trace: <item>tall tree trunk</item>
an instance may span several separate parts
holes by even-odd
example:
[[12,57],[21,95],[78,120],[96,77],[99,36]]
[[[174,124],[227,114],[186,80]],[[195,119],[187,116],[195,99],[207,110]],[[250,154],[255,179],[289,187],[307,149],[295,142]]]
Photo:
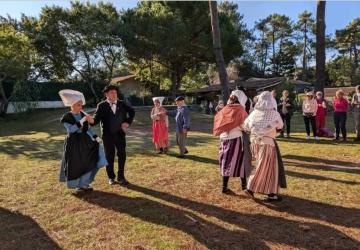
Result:
[[9,99],[6,96],[5,90],[3,86],[3,81],[5,78],[5,76],[0,78],[0,117],[5,117],[9,103]]
[[263,77],[265,77],[265,73],[266,67],[268,65],[266,65],[268,53],[268,47],[266,43],[265,44],[265,51],[263,65],[262,71]]
[[303,56],[303,62],[302,79],[303,81],[307,81],[307,56],[306,58],[307,54],[306,53],[307,49],[306,51],[307,45],[307,25],[305,22],[304,33],[304,39]]
[[316,31],[316,80],[315,89],[318,91],[323,91],[325,83],[325,64],[326,60],[325,47],[325,27],[326,29],[325,20],[325,9],[326,1],[322,1],[318,0],[317,4]]
[[352,43],[354,55],[354,62],[356,69],[359,65],[358,58],[358,51],[356,45],[357,41],[356,40],[356,35],[357,34],[353,33],[353,43]]
[[100,99],[97,94],[94,87],[94,83],[93,79],[89,79],[88,82],[89,82],[89,86],[94,98],[95,98],[95,102],[97,103],[101,100]]
[[276,57],[275,48],[275,32],[273,29],[272,34],[272,51],[273,55],[272,53],[273,63],[273,75],[276,75],[276,65],[275,60],[276,62],[275,57]]
[[222,50],[221,43],[220,32],[218,16],[217,6],[217,2],[209,0],[209,5],[211,17],[212,34],[213,40],[213,47],[216,61],[219,74],[220,81],[222,88],[222,94],[224,103],[226,103],[228,99],[230,94],[229,87],[229,82]]

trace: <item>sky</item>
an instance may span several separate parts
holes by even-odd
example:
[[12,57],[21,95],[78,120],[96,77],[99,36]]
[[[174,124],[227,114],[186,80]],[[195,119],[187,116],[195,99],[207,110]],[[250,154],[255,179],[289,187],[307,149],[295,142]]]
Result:
[[[269,15],[275,13],[288,15],[293,21],[296,21],[299,14],[305,10],[309,11],[316,14],[316,1],[309,0],[305,1],[271,1],[267,0],[265,1],[235,1],[239,7],[239,13],[243,14],[245,22],[249,28],[253,28],[255,21],[264,18]],[[334,34],[336,29],[340,29],[343,28],[355,18],[360,17],[360,1],[327,1],[326,6],[326,34]],[[23,12],[25,15],[38,16],[43,6],[50,5],[57,5],[65,7],[70,7],[70,1],[68,0],[0,0],[0,15],[4,16],[8,14],[12,17],[19,18]],[[138,2],[134,0],[108,0],[107,2],[111,2],[115,5],[117,9],[125,9],[134,7]],[[96,2],[95,0],[91,0],[91,2]]]

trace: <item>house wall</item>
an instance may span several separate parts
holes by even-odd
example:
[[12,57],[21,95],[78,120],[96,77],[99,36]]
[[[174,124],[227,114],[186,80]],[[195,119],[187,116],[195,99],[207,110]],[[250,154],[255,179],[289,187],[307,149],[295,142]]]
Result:
[[133,95],[140,96],[141,90],[141,83],[138,81],[134,79],[127,79],[129,80],[125,80],[120,83],[118,83],[120,91],[123,95],[127,97]]

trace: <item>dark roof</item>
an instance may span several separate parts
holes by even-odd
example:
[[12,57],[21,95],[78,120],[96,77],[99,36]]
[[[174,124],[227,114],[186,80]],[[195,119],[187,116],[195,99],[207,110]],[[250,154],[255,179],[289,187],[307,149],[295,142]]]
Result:
[[120,83],[124,81],[135,77],[135,75],[126,75],[128,76],[123,76],[112,78],[111,82],[109,83],[113,84]]
[[[261,78],[251,78],[245,81],[238,80],[230,81],[229,85],[230,89],[235,89],[237,85],[238,86],[242,86],[246,89],[254,89],[258,90],[268,88],[274,86],[275,86],[280,83],[283,79],[284,78],[271,78],[267,79]],[[219,84],[214,84],[212,85],[203,87],[196,91],[198,93],[204,93],[221,91],[221,85]]]
[[[230,81],[229,85],[230,89],[234,89],[238,86],[242,86],[246,89],[252,89],[258,91],[264,90],[267,89],[274,87],[283,81],[285,79],[282,77],[277,77],[273,78],[250,78],[245,81],[240,80],[236,80]],[[199,93],[203,93],[216,92],[221,91],[221,85],[219,84],[214,84],[212,85],[203,87],[196,91],[194,92]],[[311,86],[311,83],[306,82],[298,80],[292,80],[288,81],[292,84],[297,85],[302,85]]]

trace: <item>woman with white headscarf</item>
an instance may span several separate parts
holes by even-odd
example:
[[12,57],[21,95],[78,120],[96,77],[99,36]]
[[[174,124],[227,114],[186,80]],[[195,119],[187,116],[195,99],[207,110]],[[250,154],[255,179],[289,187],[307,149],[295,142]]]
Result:
[[247,116],[247,112],[245,110],[245,105],[247,98],[243,91],[239,90],[235,90],[231,94],[227,105],[217,113],[214,119],[214,125],[213,134],[221,136],[220,137],[219,161],[221,173],[223,177],[223,183],[222,192],[227,195],[230,191],[228,188],[228,182],[230,177],[240,177],[241,181],[242,189],[246,189],[246,177],[251,173],[251,158],[250,147],[244,138],[242,127],[243,123]]
[[271,93],[267,91],[260,93],[254,110],[247,118],[244,123],[244,129],[250,132],[251,147],[253,156],[256,160],[256,166],[249,178],[246,193],[252,196],[256,193],[259,193],[268,195],[268,201],[274,201],[282,199],[278,195],[280,188],[286,188],[286,182],[283,164],[279,149],[275,139],[277,132],[283,128],[283,121],[279,113],[274,108],[274,103],[276,103]]
[[155,97],[153,98],[154,106],[151,112],[151,118],[153,122],[152,126],[153,136],[153,142],[158,153],[167,153],[169,145],[168,132],[168,117],[166,114],[166,110],[162,107],[162,103],[164,99],[164,97]]
[[60,182],[67,182],[67,188],[88,191],[92,191],[93,189],[91,185],[99,169],[107,165],[108,163],[105,157],[105,153],[101,144],[101,140],[91,129],[89,124],[92,120],[92,117],[85,113],[82,108],[85,103],[84,95],[80,92],[72,90],[62,90],[59,93],[64,105],[71,108],[70,112],[65,113],[61,119],[61,120],[67,132],[64,145],[64,152],[61,165],[60,174]]

